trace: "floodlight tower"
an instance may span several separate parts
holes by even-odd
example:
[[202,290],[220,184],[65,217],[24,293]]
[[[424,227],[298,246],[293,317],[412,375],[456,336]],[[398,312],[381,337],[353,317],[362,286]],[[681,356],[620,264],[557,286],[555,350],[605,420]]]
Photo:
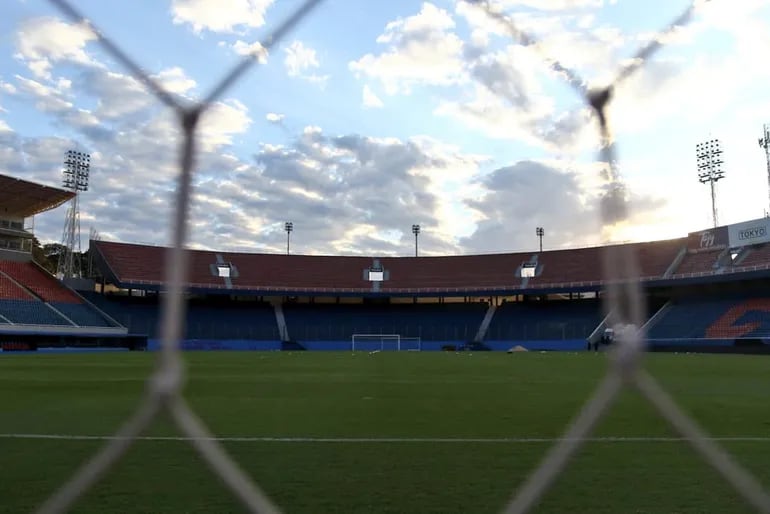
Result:
[[710,183],[712,206],[712,214],[714,227],[718,226],[718,219],[716,203],[716,192],[715,188],[716,182],[724,178],[725,174],[721,167],[723,163],[721,156],[722,152],[719,139],[713,139],[706,142],[697,144],[696,151],[699,183]]
[[[766,162],[768,177],[768,193],[770,199],[770,125],[766,124],[763,127],[763,137],[758,139],[759,146],[764,149],[766,157]],[[770,210],[767,212],[770,213]]]
[[72,150],[67,150],[65,157],[62,182],[63,188],[75,192],[66,216],[61,245],[64,255],[60,255],[57,271],[57,275],[63,279],[82,276],[80,259],[81,245],[79,199],[79,194],[88,190],[90,173],[90,154]]
[[539,240],[540,253],[542,253],[542,242],[544,234],[544,228],[542,227],[537,227],[536,230],[536,235],[538,236]]
[[418,224],[413,224],[412,227],[412,231],[415,237],[415,257],[419,256],[418,255],[418,238],[420,231],[420,225]]
[[284,228],[287,233],[287,255],[291,254],[290,253],[290,235],[293,230],[293,223],[291,222],[285,222]]

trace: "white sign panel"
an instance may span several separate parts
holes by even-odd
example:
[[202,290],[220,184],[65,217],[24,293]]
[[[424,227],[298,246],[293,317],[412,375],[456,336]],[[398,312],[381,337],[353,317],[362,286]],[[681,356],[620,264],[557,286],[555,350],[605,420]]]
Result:
[[761,218],[759,219],[740,223],[728,226],[728,235],[730,247],[737,247],[770,242],[770,218]]

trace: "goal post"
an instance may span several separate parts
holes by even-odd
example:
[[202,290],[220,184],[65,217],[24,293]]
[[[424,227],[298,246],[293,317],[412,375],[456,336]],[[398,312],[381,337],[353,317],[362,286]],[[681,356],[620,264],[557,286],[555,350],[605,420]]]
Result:
[[351,338],[351,350],[354,351],[421,351],[421,337],[403,337],[398,334],[353,334]]

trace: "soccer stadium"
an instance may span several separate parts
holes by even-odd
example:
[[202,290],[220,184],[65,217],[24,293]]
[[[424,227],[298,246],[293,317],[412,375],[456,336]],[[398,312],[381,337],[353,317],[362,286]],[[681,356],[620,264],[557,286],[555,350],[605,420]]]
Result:
[[[767,176],[739,142],[767,104],[765,94],[734,79],[756,84],[766,77],[743,55],[766,39],[770,5],[655,1],[642,9],[623,2],[489,1],[354,4],[315,0],[175,0],[118,6],[83,0],[9,2],[0,83],[0,513],[526,513],[770,513],[770,229],[770,126],[762,125]],[[675,146],[710,124],[722,129],[724,141],[708,132],[682,160]],[[228,56],[236,60],[229,72],[212,69]],[[712,66],[728,79],[716,90]],[[353,85],[362,105],[349,107]],[[575,109],[557,84],[578,99]]]
[[[571,414],[571,409],[604,367],[594,353],[611,351],[614,341],[602,307],[601,247],[538,252],[435,257],[351,257],[190,251],[190,277],[185,286],[188,309],[181,344],[195,372],[189,394],[244,466],[294,511],[448,512],[495,510],[504,502],[508,479],[526,470]],[[20,437],[0,440],[10,471],[3,485],[9,512],[28,511],[98,440],[93,434],[109,433],[139,391],[153,354],[160,349],[159,321],[167,288],[163,272],[168,248],[92,239],[93,276],[63,282],[32,260],[27,218],[72,198],[72,192],[1,176],[3,200],[0,321],[3,379],[15,398],[5,397],[5,431]],[[646,340],[653,368],[716,433],[724,433],[729,446],[766,478],[767,438],[766,399],[770,348],[770,218],[694,232],[682,238],[627,245],[640,259],[640,278],[647,305]],[[698,483],[719,483],[708,473],[693,476],[691,467],[702,467],[636,397],[624,398],[599,432],[629,440],[621,445],[598,442],[564,479],[579,482],[581,474],[611,473],[598,479],[613,491],[606,504],[609,513],[628,501],[650,512],[732,511],[738,500],[719,488],[706,497]],[[164,422],[159,425],[113,477],[80,504],[88,512],[122,511],[125,494],[136,499],[138,512],[229,511],[235,507],[212,480],[202,477]],[[669,492],[661,510],[627,481],[636,474]],[[579,510],[572,501],[572,484],[560,486],[544,505],[545,511]],[[185,500],[186,483],[196,482],[195,502]],[[350,488],[322,472],[331,465]],[[81,387],[98,383],[98,392],[80,393]],[[612,466],[617,452],[624,460],[620,472]],[[62,445],[55,441],[68,434],[76,440]],[[40,459],[47,459],[45,476],[39,475]],[[149,470],[159,482],[147,488]],[[681,373],[693,365],[699,368],[693,375]],[[26,373],[45,381],[33,385]],[[688,486],[697,497],[680,494]],[[582,507],[594,512],[594,501]]]

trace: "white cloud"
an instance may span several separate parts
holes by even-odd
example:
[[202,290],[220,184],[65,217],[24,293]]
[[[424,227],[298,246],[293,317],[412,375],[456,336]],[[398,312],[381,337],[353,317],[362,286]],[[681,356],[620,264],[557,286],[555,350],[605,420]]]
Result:
[[240,29],[258,28],[265,24],[265,15],[268,8],[273,4],[273,0],[230,0],[225,3],[220,0],[172,0],[171,10],[174,23],[191,25],[195,32],[199,33],[205,30],[216,32],[233,33]]
[[188,93],[198,85],[195,80],[187,76],[183,69],[179,67],[172,67],[161,71],[157,74],[152,76],[152,78],[156,79],[163,88],[168,92],[175,94],[183,95]]
[[80,75],[78,87],[80,92],[89,94],[96,98],[97,104],[96,113],[100,118],[119,119],[131,114],[139,113],[157,104],[156,100],[148,92],[142,83],[130,75],[111,71],[89,70]]
[[219,147],[232,144],[233,135],[244,133],[249,127],[252,121],[248,114],[248,108],[238,100],[228,100],[230,101],[217,102],[210,106],[204,113],[200,122],[199,143],[204,151],[212,151]]
[[317,58],[316,51],[312,48],[308,47],[300,41],[294,41],[285,48],[286,56],[284,62],[289,76],[299,76],[308,69],[320,67]]
[[498,3],[505,7],[525,7],[533,9],[537,9],[547,11],[553,11],[574,9],[599,8],[605,4],[605,0],[502,0]]
[[271,112],[266,114],[266,119],[268,122],[275,123],[281,123],[285,117],[286,116],[282,114],[274,113]]
[[0,132],[12,132],[12,130],[10,127],[4,120],[0,119]]
[[239,55],[247,56],[248,55],[257,57],[257,61],[261,64],[267,63],[268,59],[268,52],[260,42],[247,43],[241,40],[238,40],[232,44],[232,49]]
[[374,93],[368,85],[364,85],[362,95],[362,100],[364,108],[381,108],[385,105],[380,98]]
[[319,68],[320,66],[316,50],[306,45],[302,41],[295,40],[284,49],[286,55],[284,62],[287,72],[290,77],[298,77],[313,83],[325,84],[329,77],[328,75],[319,75],[308,72]]
[[463,42],[452,30],[455,25],[450,13],[426,1],[418,14],[388,23],[383,34],[377,38],[377,42],[387,45],[387,49],[378,55],[370,53],[365,55],[358,60],[350,62],[348,67],[357,75],[381,80],[387,94],[408,93],[415,85],[446,85],[462,82],[465,78],[462,60]]
[[468,62],[468,74],[476,80],[460,99],[442,100],[434,111],[436,115],[452,117],[464,126],[492,138],[510,140],[545,149],[563,156],[576,153],[583,149],[596,147],[596,131],[590,117],[590,111],[578,100],[559,104],[546,88],[554,81],[553,73],[548,70],[538,55],[529,48],[510,44],[498,52],[485,52],[478,57]]
[[51,68],[56,61],[68,61],[80,64],[95,64],[92,58],[86,53],[85,49],[88,43],[95,40],[96,36],[87,25],[67,23],[52,17],[30,19],[22,22],[16,34],[17,57],[24,61],[36,77],[44,79],[51,78]]
[[34,99],[36,108],[44,112],[53,113],[62,112],[71,109],[73,105],[72,101],[59,90],[55,87],[49,86],[35,80],[16,75],[18,86],[16,90],[19,94]]

